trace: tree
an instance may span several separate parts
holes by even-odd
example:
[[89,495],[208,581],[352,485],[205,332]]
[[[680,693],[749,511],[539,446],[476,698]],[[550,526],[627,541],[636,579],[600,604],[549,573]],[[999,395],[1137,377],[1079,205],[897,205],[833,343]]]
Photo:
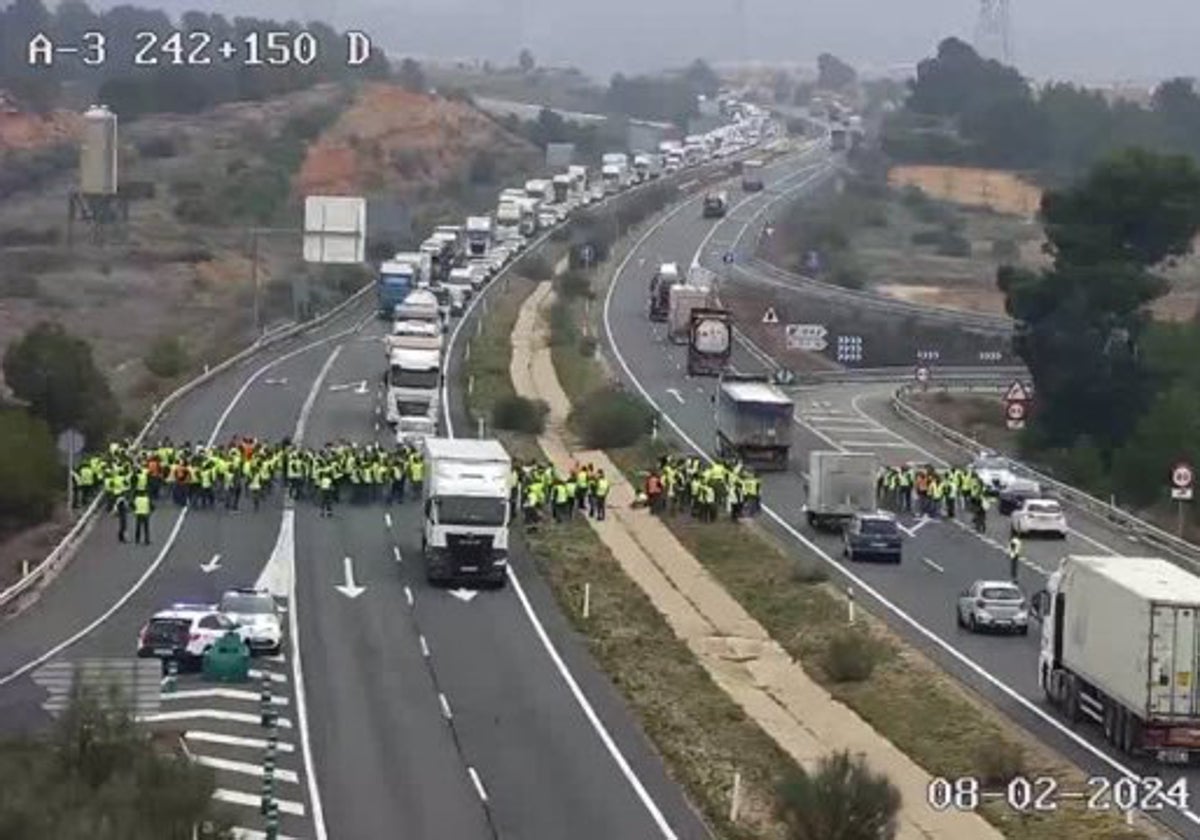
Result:
[[45,521],[52,514],[56,502],[61,498],[65,481],[59,461],[54,439],[45,423],[22,409],[2,409],[0,413],[0,450],[6,454],[0,460],[0,534],[13,527],[22,527]]
[[847,91],[857,83],[857,74],[854,68],[832,54],[823,53],[818,56],[818,75],[817,86],[822,89],[834,91]]
[[215,787],[214,772],[189,760],[185,755],[156,746],[149,733],[138,728],[125,708],[110,701],[102,704],[94,692],[76,691],[66,712],[49,736],[14,739],[0,744],[0,784],[5,793],[4,806],[0,811],[0,836],[15,840],[191,840],[197,825],[212,821],[214,830],[204,838],[229,838],[229,827],[217,813],[212,797]]
[[716,96],[720,88],[720,78],[710,66],[702,59],[696,58],[684,73],[685,80],[695,93],[711,97]]
[[404,58],[401,63],[397,73],[399,84],[404,90],[414,93],[425,93],[428,88],[426,78],[421,65],[412,58]]
[[861,757],[852,758],[848,752],[839,752],[821,758],[814,773],[799,769],[782,784],[778,791],[778,813],[788,828],[788,840],[891,840],[897,832],[897,817],[901,803],[900,793],[885,775],[873,773]]
[[531,51],[527,48],[523,48],[520,52],[518,58],[518,66],[522,73],[529,74],[536,68],[536,61]]
[[983,60],[971,46],[956,38],[947,38],[939,44],[936,57],[923,60],[918,64],[916,79],[910,83],[911,93],[906,107],[920,113],[959,117],[972,110],[985,108],[997,100],[1026,99],[1032,97],[1028,85],[1016,70],[993,60]]
[[3,359],[3,369],[6,382],[18,398],[28,404],[31,412],[46,422],[52,432],[57,433],[68,428],[75,428],[84,433],[88,445],[93,448],[102,443],[118,419],[117,407],[105,375],[95,364],[90,346],[85,340],[69,335],[60,324],[41,322],[8,348]]

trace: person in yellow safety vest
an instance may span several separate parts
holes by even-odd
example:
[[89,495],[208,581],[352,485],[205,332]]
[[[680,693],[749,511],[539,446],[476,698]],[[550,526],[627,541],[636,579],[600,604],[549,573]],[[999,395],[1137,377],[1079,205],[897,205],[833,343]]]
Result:
[[973,497],[974,503],[974,527],[977,533],[982,533],[986,532],[987,513],[990,506],[990,501],[986,494],[981,493],[981,486],[977,484],[975,493]]
[[118,527],[118,532],[117,536],[118,542],[124,543],[127,542],[127,535],[129,504],[127,498],[123,495],[116,495],[113,500],[111,510],[117,519]]
[[136,492],[133,502],[133,508],[135,527],[135,544],[150,545],[150,517],[152,509],[152,503],[148,488]]
[[953,469],[948,472],[946,484],[946,492],[945,496],[946,512],[947,517],[951,519],[955,519],[956,507],[956,496],[958,495],[960,486],[960,477],[957,469]]
[[73,506],[77,508],[87,504],[90,499],[95,483],[95,471],[89,462],[84,462],[73,476]]
[[742,485],[744,497],[744,501],[743,512],[748,516],[754,516],[759,512],[761,501],[761,480],[755,474],[748,472],[742,480]]
[[563,481],[566,489],[565,515],[568,520],[573,518],[575,510],[576,498],[576,483],[574,473],[569,473]]
[[251,494],[253,507],[254,511],[258,512],[264,493],[264,484],[267,474],[265,467],[251,470],[248,485]]
[[597,470],[594,486],[592,493],[592,513],[595,519],[602,522],[606,517],[606,502],[610,487],[610,483],[603,470]]
[[422,456],[418,454],[413,457],[410,463],[409,477],[412,485],[413,495],[418,498],[422,495],[423,489],[425,465]]
[[716,521],[717,515],[717,490],[712,481],[701,481],[702,505],[702,510],[705,520],[711,522]]
[[553,517],[556,522],[561,522],[570,517],[569,507],[572,501],[571,495],[566,482],[559,480],[554,483],[552,489],[553,497],[552,501],[553,509]]
[[574,490],[574,507],[581,513],[586,515],[588,508],[588,503],[589,489],[591,485],[591,469],[589,464],[585,466],[581,466],[575,471],[573,488]]
[[1010,538],[1008,549],[1010,579],[1016,583],[1018,579],[1019,564],[1021,557],[1022,544],[1020,539],[1015,535]]
[[318,471],[317,484],[320,494],[320,516],[325,517],[331,517],[333,514],[334,486],[331,468],[323,468]]
[[727,506],[731,520],[735,522],[739,520],[743,513],[744,507],[744,492],[742,479],[735,476],[731,473],[726,494]]
[[407,472],[406,467],[402,460],[397,459],[392,462],[390,469],[391,473],[391,484],[388,497],[388,503],[396,502],[403,503],[405,494]]
[[514,461],[508,477],[507,484],[509,491],[509,515],[510,519],[515,519],[517,514],[520,498],[520,487],[522,476],[522,467],[519,461]]

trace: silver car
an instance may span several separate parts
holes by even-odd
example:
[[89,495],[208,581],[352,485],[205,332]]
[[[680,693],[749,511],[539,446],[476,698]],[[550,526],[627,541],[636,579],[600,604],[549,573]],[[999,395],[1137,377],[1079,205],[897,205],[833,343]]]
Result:
[[1010,581],[977,581],[959,596],[956,611],[957,625],[976,633],[986,630],[1014,632],[1025,636],[1028,632],[1029,613],[1027,600],[1021,589]]
[[283,632],[280,611],[274,597],[267,589],[238,588],[225,591],[220,602],[220,610],[244,629],[243,635],[253,653],[279,654],[282,646]]

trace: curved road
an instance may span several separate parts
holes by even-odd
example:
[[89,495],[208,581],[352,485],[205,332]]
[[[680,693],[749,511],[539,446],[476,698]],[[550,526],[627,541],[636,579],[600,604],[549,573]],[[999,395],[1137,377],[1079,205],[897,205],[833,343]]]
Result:
[[[33,680],[40,667],[54,660],[132,657],[137,630],[152,612],[178,600],[212,601],[230,586],[267,585],[286,600],[292,643],[277,660],[260,660],[255,667],[273,683],[282,718],[276,794],[282,805],[281,835],[298,838],[376,838],[402,831],[405,838],[580,838],[646,840],[710,836],[614,689],[595,667],[520,548],[512,551],[513,586],[462,597],[426,586],[419,560],[419,504],[339,506],[332,519],[322,519],[308,500],[285,506],[277,496],[259,512],[177,510],[166,502],[153,515],[151,548],[117,544],[112,522],[101,522],[34,606],[5,623],[0,640],[0,713],[10,730],[42,725],[45,691]],[[221,441],[234,434],[300,439],[312,446],[331,440],[387,441],[377,422],[383,334],[366,301],[327,325],[261,354],[187,396],[152,433],[180,442]],[[186,675],[151,720],[186,732],[193,755],[217,770],[218,786],[236,824],[261,831],[258,803],[264,730],[258,725],[257,684],[221,694]],[[341,592],[347,562],[364,592],[352,598]],[[449,349],[456,365],[465,342],[458,340]]]
[[[956,627],[953,608],[958,593],[977,578],[1007,576],[1007,524],[994,514],[986,535],[979,535],[955,521],[903,522],[913,534],[906,540],[905,559],[900,567],[845,563],[840,556],[840,537],[815,533],[802,521],[803,475],[810,451],[820,449],[875,452],[888,461],[964,462],[965,456],[899,421],[887,404],[893,385],[821,385],[796,391],[796,436],[790,471],[764,475],[765,522],[800,553],[827,562],[838,579],[872,601],[872,609],[951,672],[973,686],[1023,726],[1091,772],[1115,778],[1132,770],[1175,780],[1181,771],[1129,760],[1108,750],[1095,726],[1068,727],[1043,703],[1036,682],[1037,632],[1027,637],[986,637],[970,635]],[[646,318],[646,288],[652,265],[668,259],[684,262],[722,250],[737,241],[746,225],[762,217],[756,211],[773,196],[759,194],[735,204],[732,212],[717,224],[700,218],[699,202],[691,201],[650,228],[618,270],[603,309],[606,348],[624,378],[663,414],[665,423],[685,445],[708,455],[716,449],[711,400],[716,379],[687,377],[683,369],[684,349],[665,343],[661,327]],[[1078,512],[1071,512],[1073,531],[1065,542],[1026,541],[1027,564],[1020,570],[1022,586],[1034,592],[1065,553],[1139,554],[1139,549],[1123,531]],[[767,188],[802,187],[812,174],[811,161],[789,161],[771,168]],[[765,371],[774,362],[744,339],[735,344],[733,367],[744,372]],[[1169,811],[1154,815],[1183,836],[1200,837],[1200,819],[1192,812]],[[1200,772],[1183,772],[1193,789],[1200,789]]]

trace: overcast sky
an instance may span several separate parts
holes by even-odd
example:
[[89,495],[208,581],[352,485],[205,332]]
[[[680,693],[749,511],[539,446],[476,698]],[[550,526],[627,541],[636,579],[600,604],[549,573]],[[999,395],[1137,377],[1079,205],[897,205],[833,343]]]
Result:
[[[747,52],[751,58],[808,62],[820,52],[828,50],[856,64],[880,67],[912,63],[931,53],[939,39],[951,34],[973,40],[980,0],[337,0],[166,0],[161,5],[171,11],[200,7],[231,13],[277,17],[318,16],[340,27],[361,26],[390,50],[428,56],[476,56],[509,61],[523,45],[529,46],[540,61],[575,64],[604,80],[615,71],[638,72],[684,63],[699,55],[714,60],[738,60]],[[1151,79],[1172,75],[1200,75],[1200,0],[1010,0],[1015,62],[1027,75],[1094,80]],[[740,37],[738,7],[744,8],[745,38]],[[152,0],[124,0],[139,5],[160,5]]]

